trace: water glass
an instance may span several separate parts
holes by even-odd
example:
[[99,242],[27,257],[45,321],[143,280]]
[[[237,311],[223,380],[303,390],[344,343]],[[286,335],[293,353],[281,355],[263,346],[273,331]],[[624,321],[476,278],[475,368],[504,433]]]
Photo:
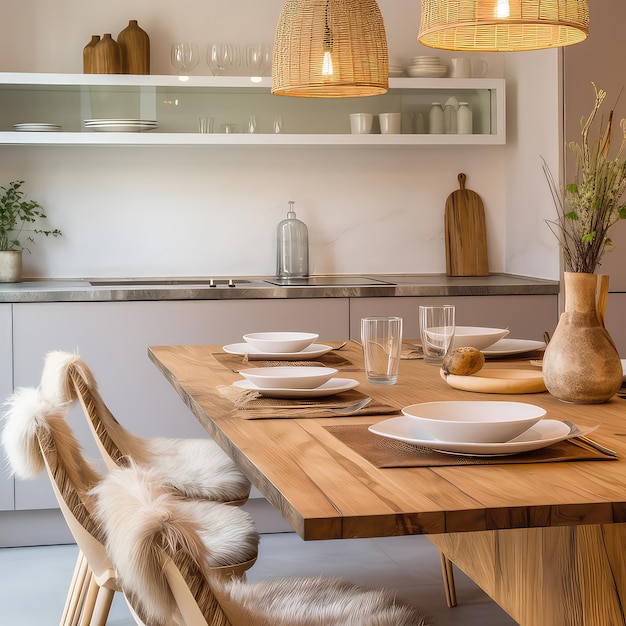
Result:
[[424,360],[428,363],[440,365],[449,352],[451,348],[455,332],[455,307],[451,305],[445,305],[441,306],[419,306],[419,321]]
[[214,117],[201,116],[199,119],[199,133],[213,133],[214,123]]
[[402,338],[402,317],[368,317],[361,320],[361,340],[363,349],[366,375],[368,382],[376,384],[387,385],[395,384],[397,380],[401,352]]

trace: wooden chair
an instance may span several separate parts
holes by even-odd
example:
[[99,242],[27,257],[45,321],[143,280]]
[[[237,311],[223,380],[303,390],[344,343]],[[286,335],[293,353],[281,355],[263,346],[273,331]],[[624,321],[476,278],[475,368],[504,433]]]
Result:
[[125,465],[130,458],[137,464],[153,466],[163,475],[163,479],[183,496],[223,502],[235,505],[245,504],[249,496],[251,484],[231,460],[212,439],[186,439],[164,438],[144,439],[136,436],[122,426],[114,417],[102,399],[92,372],[78,354],[57,351],[46,354],[40,389],[44,395],[57,403],[79,401],[97,445],[109,469]]
[[391,592],[365,589],[337,579],[323,578],[284,578],[250,584],[245,581],[217,575],[206,567],[208,553],[205,542],[197,532],[199,521],[180,508],[180,500],[159,485],[152,483],[145,467],[130,466],[112,471],[93,491],[97,501],[95,515],[101,521],[107,536],[107,547],[118,572],[120,583],[133,606],[151,625],[204,626],[335,626],[424,626],[429,624],[417,608],[397,601]]
[[[8,400],[2,442],[14,473],[21,478],[34,478],[46,469],[61,510],[80,551],[61,621],[61,626],[105,626],[114,592],[120,590],[116,573],[105,546],[103,529],[91,515],[94,503],[91,490],[101,482],[102,476],[85,460],[80,446],[66,420],[67,404],[58,405],[43,397],[39,390],[32,388],[17,389]],[[228,525],[212,526],[209,535],[198,525],[197,532],[212,539],[205,548],[211,551],[208,567],[226,575],[240,576],[255,563],[258,546],[258,534],[249,515],[243,510],[214,502],[190,501],[188,505],[199,522],[208,517],[216,516],[227,521]],[[213,543],[220,541],[221,551],[214,551]],[[135,611],[135,619],[139,625],[144,623]]]

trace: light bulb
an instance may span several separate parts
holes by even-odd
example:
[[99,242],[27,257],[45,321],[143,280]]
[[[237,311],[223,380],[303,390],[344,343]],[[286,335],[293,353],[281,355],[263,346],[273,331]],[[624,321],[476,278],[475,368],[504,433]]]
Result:
[[496,17],[501,19],[510,17],[510,11],[509,0],[497,0],[496,13]]
[[322,71],[322,75],[327,76],[333,76],[333,65],[332,58],[330,50],[326,50],[324,53],[323,58]]

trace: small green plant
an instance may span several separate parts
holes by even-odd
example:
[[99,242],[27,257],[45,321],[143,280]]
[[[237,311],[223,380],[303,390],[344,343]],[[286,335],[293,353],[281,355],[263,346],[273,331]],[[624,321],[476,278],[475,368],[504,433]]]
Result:
[[57,237],[63,234],[58,229],[46,230],[28,227],[46,218],[41,205],[33,200],[27,200],[26,195],[21,189],[25,181],[13,181],[6,187],[0,186],[1,193],[0,198],[0,251],[16,251],[25,250],[29,251],[26,245],[28,242],[35,243],[34,234]]

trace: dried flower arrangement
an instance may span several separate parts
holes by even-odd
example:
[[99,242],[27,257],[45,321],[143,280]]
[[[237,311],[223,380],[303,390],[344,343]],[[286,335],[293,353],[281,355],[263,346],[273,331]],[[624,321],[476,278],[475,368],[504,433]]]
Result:
[[607,124],[597,140],[590,146],[589,133],[598,112],[606,96],[606,92],[592,83],[595,91],[595,104],[588,118],[581,120],[581,142],[570,142],[569,147],[576,155],[576,171],[575,182],[567,185],[563,193],[560,192],[545,161],[543,167],[558,212],[557,219],[545,221],[559,241],[563,252],[566,271],[593,273],[604,255],[615,246],[608,235],[609,228],[618,221],[626,218],[626,203],[619,204],[626,187],[626,159],[622,158],[626,145],[626,119],[621,120],[622,139],[619,149],[613,158],[609,157],[613,116],[613,111],[610,112]]

